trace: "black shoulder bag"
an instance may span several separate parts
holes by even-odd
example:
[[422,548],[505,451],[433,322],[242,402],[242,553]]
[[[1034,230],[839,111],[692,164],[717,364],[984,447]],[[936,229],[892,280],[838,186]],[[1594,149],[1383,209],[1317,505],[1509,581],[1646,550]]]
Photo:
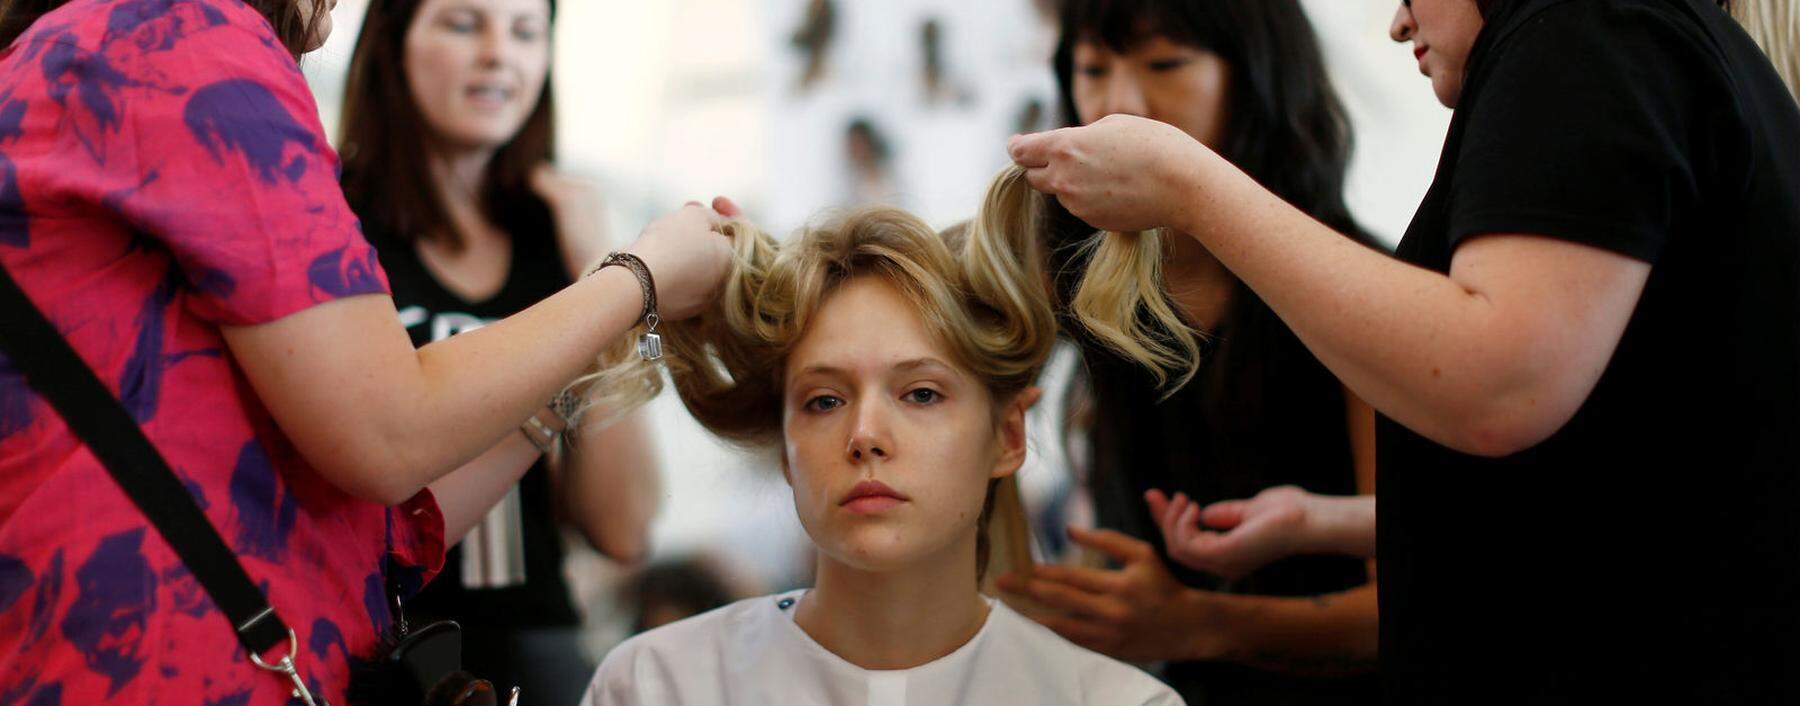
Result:
[[[155,527],[225,615],[253,665],[292,686],[292,696],[308,706],[327,706],[325,700],[313,694],[299,674],[297,634],[281,620],[183,485],[125,409],[17,285],[6,270],[0,266],[0,348],[108,470],[110,475]],[[364,695],[388,704],[421,703],[430,706],[495,706],[498,697],[491,684],[460,671],[460,628],[453,622],[436,623],[410,635],[401,619],[396,640],[388,640],[375,668],[359,675],[351,687],[352,701]],[[264,660],[285,641],[288,647],[279,659]]]

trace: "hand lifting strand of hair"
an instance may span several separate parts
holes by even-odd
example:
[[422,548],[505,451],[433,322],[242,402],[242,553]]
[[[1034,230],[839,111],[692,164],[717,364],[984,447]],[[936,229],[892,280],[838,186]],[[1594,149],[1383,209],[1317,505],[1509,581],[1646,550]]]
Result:
[[[668,374],[687,409],[703,426],[723,438],[754,446],[780,444],[783,358],[827,296],[839,283],[865,274],[884,277],[912,301],[931,330],[1001,400],[1032,385],[1054,345],[1056,328],[1039,237],[1045,197],[1032,189],[1016,166],[996,176],[974,221],[941,235],[911,213],[883,207],[861,209],[804,230],[785,245],[745,222],[730,223],[725,231],[735,239],[736,262],[715,308],[699,317],[661,326]],[[1082,245],[1087,266],[1071,305],[1077,319],[1096,339],[1153,374],[1166,389],[1175,389],[1192,377],[1200,361],[1196,334],[1182,321],[1161,287],[1161,233],[1096,233]],[[600,357],[598,371],[574,383],[588,404],[614,418],[656,396],[664,384],[658,366],[635,355],[629,335]]]

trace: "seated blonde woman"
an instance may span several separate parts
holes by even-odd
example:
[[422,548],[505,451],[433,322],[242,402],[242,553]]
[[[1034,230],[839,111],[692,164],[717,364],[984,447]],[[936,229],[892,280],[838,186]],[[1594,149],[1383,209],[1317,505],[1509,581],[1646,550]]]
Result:
[[[690,412],[713,433],[753,448],[776,451],[803,526],[817,548],[816,585],[810,589],[751,599],[636,636],[610,652],[592,680],[584,703],[600,705],[855,704],[927,705],[960,704],[1182,704],[1171,689],[1134,667],[1076,646],[978,591],[990,551],[987,528],[1000,484],[1018,470],[1026,455],[1025,413],[1039,393],[1032,385],[1051,349],[1056,330],[1034,238],[1036,199],[1015,170],[999,177],[978,220],[944,237],[916,218],[891,208],[860,211],[780,245],[747,227],[734,227],[739,260],[716,313],[664,328],[671,379]],[[609,365],[591,388],[640,397],[660,384],[653,367],[637,360]]]

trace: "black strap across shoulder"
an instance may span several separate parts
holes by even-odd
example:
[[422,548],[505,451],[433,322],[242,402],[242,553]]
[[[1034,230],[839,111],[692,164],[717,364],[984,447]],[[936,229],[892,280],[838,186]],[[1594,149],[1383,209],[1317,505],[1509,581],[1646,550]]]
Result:
[[30,300],[4,268],[0,266],[0,349],[22,373],[35,391],[53,405],[70,428],[99,459],[116,482],[146,516],[229,619],[241,644],[253,655],[263,655],[291,637],[289,631],[178,478],[143,433],[131,415]]

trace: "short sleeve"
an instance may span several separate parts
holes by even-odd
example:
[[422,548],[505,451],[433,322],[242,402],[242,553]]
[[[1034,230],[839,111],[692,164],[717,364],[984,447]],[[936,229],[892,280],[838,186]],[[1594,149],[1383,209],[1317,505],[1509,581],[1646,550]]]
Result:
[[1705,49],[1698,29],[1655,3],[1565,2],[1544,10],[1500,40],[1471,77],[1472,100],[1454,178],[1449,224],[1450,247],[1481,234],[1533,234],[1582,243],[1654,263],[1672,232],[1698,206],[1704,175],[1695,167],[1708,112],[1730,97],[1717,59]]
[[406,598],[412,596],[440,572],[445,562],[446,546],[444,518],[433,494],[429,489],[424,489],[404,503],[387,509],[388,544],[387,551],[388,567],[398,580],[394,582],[399,593]]
[[[193,292],[190,306],[204,319],[233,326],[268,322],[321,302],[354,295],[388,292],[386,278],[340,190],[337,157],[325,137],[311,93],[292,57],[276,40],[268,24],[247,7],[234,3],[193,16],[173,16],[181,6],[142,22],[165,22],[153,31],[158,43],[109,41],[94,49],[50,41],[43,62],[86,63],[74,80],[106,85],[76,85],[74,99],[63,100],[69,138],[85,144],[90,161],[70,170],[68,187],[83,200],[113,211],[145,238],[170,251]],[[95,80],[99,64],[114,74]]]

